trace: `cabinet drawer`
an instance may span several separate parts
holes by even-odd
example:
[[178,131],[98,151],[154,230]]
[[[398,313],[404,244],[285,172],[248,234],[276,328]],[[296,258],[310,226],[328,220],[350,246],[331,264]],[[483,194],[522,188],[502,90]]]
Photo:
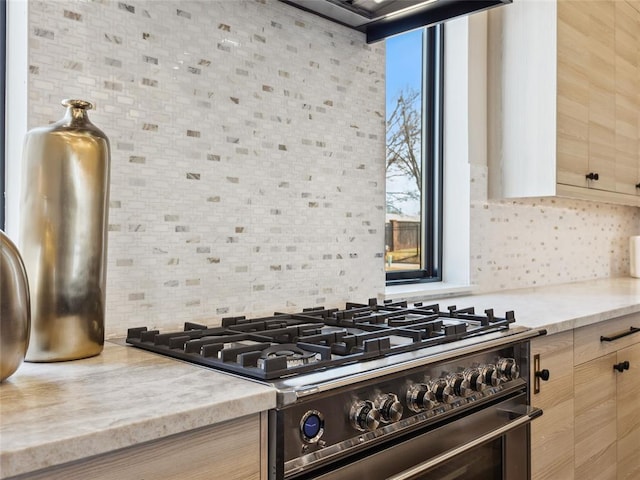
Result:
[[[579,365],[585,362],[630,346],[640,342],[640,331],[632,333],[632,328],[640,329],[640,313],[633,314],[597,323],[592,325],[580,328],[574,330],[574,365]],[[600,337],[608,337],[611,341],[603,341]]]

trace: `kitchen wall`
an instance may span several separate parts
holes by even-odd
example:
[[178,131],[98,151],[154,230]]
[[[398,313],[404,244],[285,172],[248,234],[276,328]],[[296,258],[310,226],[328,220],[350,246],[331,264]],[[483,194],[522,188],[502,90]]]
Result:
[[502,200],[489,199],[487,193],[487,166],[471,164],[471,268],[470,277],[478,292],[483,292],[511,288],[529,287],[601,278],[629,275],[629,236],[640,234],[640,208],[561,198],[530,198]]
[[[322,305],[337,306],[348,300],[363,301],[384,292],[384,44],[366,45],[363,35],[273,0],[221,1],[33,1],[29,2],[28,127],[43,125],[62,117],[61,98],[81,97],[97,104],[90,118],[110,136],[112,153],[107,302],[107,335],[123,335],[128,326],[175,326],[186,320],[215,322],[228,315],[258,315]],[[640,233],[640,216],[637,208],[559,199],[489,200],[487,194],[487,160],[471,164],[471,281],[482,291],[556,283],[629,274],[627,236]]]
[[96,103],[90,119],[109,136],[112,150],[107,299],[107,335],[123,335],[131,325],[170,326],[189,320],[211,319],[210,324],[225,316],[272,314],[274,310],[298,311],[304,307],[337,306],[348,299],[364,301],[383,292],[384,210],[384,44],[367,45],[362,34],[325,21],[274,0],[248,1],[29,1],[29,127],[47,124],[63,116],[60,99],[80,97]]

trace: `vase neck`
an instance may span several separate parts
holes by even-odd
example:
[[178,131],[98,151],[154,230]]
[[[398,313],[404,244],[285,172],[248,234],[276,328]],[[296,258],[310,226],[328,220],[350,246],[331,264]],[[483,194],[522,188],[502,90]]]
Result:
[[85,123],[89,121],[87,111],[93,107],[92,103],[82,100],[70,99],[66,99],[61,102],[63,106],[67,107],[67,110],[64,119],[67,122],[71,124],[80,123]]

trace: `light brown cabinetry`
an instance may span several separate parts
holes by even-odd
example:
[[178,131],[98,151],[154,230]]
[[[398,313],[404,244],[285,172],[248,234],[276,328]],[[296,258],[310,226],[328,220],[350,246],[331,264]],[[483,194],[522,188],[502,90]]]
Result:
[[624,0],[601,0],[590,2],[571,0],[558,0],[557,11],[557,78],[557,110],[557,180],[560,184],[634,195],[640,192],[635,186],[640,183],[639,129],[640,83],[640,13],[632,3]]
[[[573,480],[574,458],[573,443],[574,439],[573,358],[573,331],[558,334],[536,338],[531,343],[531,352],[532,358],[537,355],[540,361],[538,372],[547,370],[549,374],[549,381],[540,381],[540,389],[538,393],[531,393],[531,404],[543,410],[543,415],[531,423],[532,473],[532,480]],[[535,369],[531,368],[531,383],[533,386],[535,378]]]
[[142,479],[167,480],[179,479],[186,480],[208,480],[214,478],[229,480],[258,480],[266,477],[266,453],[260,450],[266,448],[266,430],[260,426],[267,420],[256,414],[235,420],[179,434],[57,467],[48,468],[32,474],[27,474],[11,478],[17,480],[57,480],[80,479],[103,480],[138,480]]
[[616,161],[615,180],[615,191],[625,194],[640,194],[640,37],[640,1],[614,1],[615,9],[615,154]]
[[593,360],[577,366],[575,372],[575,472],[577,478],[605,479],[616,479],[616,389],[615,374],[613,368],[617,355],[613,353]]
[[640,478],[640,361],[640,333],[632,333],[631,327],[640,328],[640,315],[636,314],[574,330],[574,366],[575,432],[575,478],[620,480]]
[[640,332],[634,333],[631,327],[640,328],[640,314],[633,314],[565,332],[536,338],[531,343],[531,383],[535,384],[536,372],[548,371],[548,381],[539,381],[539,392],[532,388],[531,403],[545,412],[531,425],[532,469],[532,480],[623,480],[640,479]]
[[618,479],[632,480],[640,478],[640,343],[633,345],[617,352],[617,363],[628,361],[630,365],[630,369],[617,377],[617,457]]
[[640,206],[640,4],[634,0],[560,0],[548,2],[521,0],[503,9],[489,11],[489,179],[490,195],[496,197],[514,197],[558,195]]

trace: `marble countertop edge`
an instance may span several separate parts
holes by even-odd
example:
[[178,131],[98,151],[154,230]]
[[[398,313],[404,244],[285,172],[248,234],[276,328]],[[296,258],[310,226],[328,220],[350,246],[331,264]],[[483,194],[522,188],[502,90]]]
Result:
[[640,312],[640,308],[621,308],[618,309],[587,316],[581,316],[560,321],[537,325],[531,325],[531,323],[525,322],[521,323],[525,326],[546,331],[548,336],[556,333],[560,333],[591,325],[627,315]]
[[532,326],[531,323],[524,322],[523,325],[546,330],[548,334],[561,333],[565,331],[583,327],[620,317],[633,314],[640,312],[640,304],[616,308],[584,316],[580,316],[570,319],[539,325]]
[[135,423],[130,423],[99,430],[88,429],[80,434],[76,433],[56,440],[48,440],[37,445],[22,445],[15,448],[3,446],[0,455],[0,478],[7,478],[76,461],[157,440],[178,434],[221,423],[252,414],[264,411],[264,406],[275,406],[275,391],[268,390],[259,394],[253,394],[247,397],[250,401],[243,402],[235,398],[217,404],[215,408],[207,407],[169,414],[160,417],[155,415]]

